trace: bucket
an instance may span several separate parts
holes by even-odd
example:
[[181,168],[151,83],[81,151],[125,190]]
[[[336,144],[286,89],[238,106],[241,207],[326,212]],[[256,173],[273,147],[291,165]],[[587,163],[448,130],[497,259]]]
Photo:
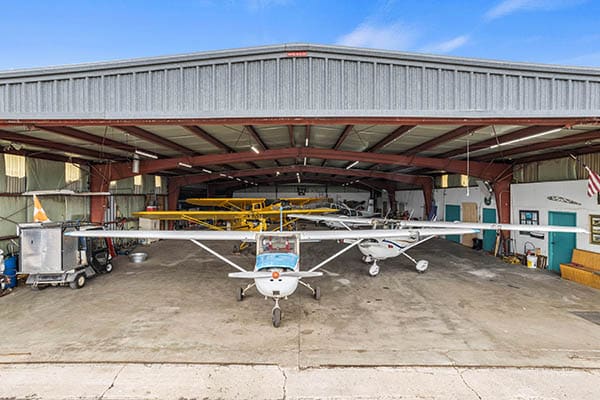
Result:
[[7,257],[4,261],[5,268],[4,273],[9,279],[10,281],[8,287],[11,288],[15,287],[17,282],[16,276],[17,270],[17,259],[16,255],[11,257]]
[[535,255],[530,255],[527,255],[527,267],[530,268],[537,268],[537,256]]

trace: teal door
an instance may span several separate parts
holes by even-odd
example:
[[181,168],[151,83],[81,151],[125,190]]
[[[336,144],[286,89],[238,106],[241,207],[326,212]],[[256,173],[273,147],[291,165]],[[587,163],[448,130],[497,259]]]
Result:
[[[445,212],[445,220],[449,222],[460,221],[461,207],[457,205],[446,205]],[[446,239],[459,243],[460,243],[460,235],[446,235]]]
[[[483,230],[483,249],[487,251],[495,251],[496,235],[496,230]],[[484,223],[497,223],[496,216],[496,210],[491,208],[483,208],[483,213],[482,218]]]
[[[576,233],[571,233],[549,232],[549,252],[548,269],[558,273],[560,273],[560,263],[570,263],[573,250],[576,246]],[[576,214],[567,212],[551,212],[549,214],[549,225],[566,226],[576,226]]]

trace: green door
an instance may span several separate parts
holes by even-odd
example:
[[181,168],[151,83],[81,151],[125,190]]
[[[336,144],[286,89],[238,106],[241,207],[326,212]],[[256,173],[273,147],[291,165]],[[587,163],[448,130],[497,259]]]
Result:
[[[487,251],[495,251],[496,235],[496,230],[483,230],[483,249]],[[497,223],[496,216],[496,210],[492,208],[483,208],[483,214],[482,218],[484,223]]]
[[[560,273],[560,263],[567,263],[571,261],[572,254],[573,250],[576,246],[576,233],[549,232],[549,252],[548,269],[558,273]],[[551,211],[549,214],[549,225],[566,226],[576,227],[576,214],[567,212],[555,212]]]
[[[445,212],[445,219],[447,222],[460,221],[461,207],[457,205],[446,205]],[[446,235],[446,239],[459,243],[460,243],[460,235]]]

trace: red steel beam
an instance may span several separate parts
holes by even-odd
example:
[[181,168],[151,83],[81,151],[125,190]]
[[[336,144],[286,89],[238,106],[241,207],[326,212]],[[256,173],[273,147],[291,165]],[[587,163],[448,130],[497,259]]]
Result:
[[110,158],[114,160],[123,160],[127,157],[123,157],[114,153],[102,152],[85,148],[53,142],[45,139],[15,133],[10,131],[0,130],[0,139],[48,149],[67,152],[98,159],[103,159]]
[[344,129],[343,131],[336,142],[333,148],[335,150],[339,150],[340,147],[352,131],[354,127],[353,125],[347,125]]
[[564,146],[580,143],[584,143],[588,141],[600,139],[600,129],[590,131],[561,138],[557,138],[524,146],[503,150],[478,157],[472,158],[477,161],[489,161],[514,155]]
[[214,146],[226,152],[230,152],[231,153],[236,152],[232,148],[220,141],[200,127],[192,125],[183,125],[183,127],[200,138],[208,142]]
[[[278,172],[282,174],[291,173],[312,173],[339,176],[350,176],[364,178],[372,178],[398,182],[421,186],[427,183],[431,182],[431,177],[425,176],[397,174],[398,173],[387,173],[378,171],[353,169],[349,170],[342,168],[322,167],[309,165],[305,166],[301,165],[294,165],[290,166],[263,168],[258,170],[254,169],[246,170],[225,171],[220,173],[238,178],[269,175]],[[207,182],[220,179],[227,179],[216,173],[211,174],[185,175],[184,176],[169,178],[175,187]]]
[[367,124],[390,125],[516,125],[569,126],[591,124],[600,124],[600,117],[472,117],[241,117],[237,118],[161,118],[133,119],[21,119],[17,118],[5,119],[0,119],[0,125],[12,126],[17,125],[39,124],[46,126],[109,126],[132,125],[138,126],[145,125],[265,125],[358,125]]
[[110,147],[132,153],[136,151],[136,147],[123,143],[91,134],[80,130],[65,126],[57,126],[35,125],[35,128],[62,135],[82,140],[104,146]]
[[[474,151],[487,148],[500,143],[505,143],[514,140],[521,139],[526,137],[562,127],[563,126],[532,126],[524,128],[496,137],[485,140],[480,142],[474,143],[470,145],[470,151]],[[461,148],[444,153],[436,156],[442,158],[449,158],[466,153],[466,148]]]
[[366,151],[371,152],[375,152],[381,149],[396,140],[409,133],[412,129],[416,127],[416,125],[402,125],[395,130],[380,141],[367,149]]
[[406,150],[404,153],[408,155],[420,153],[421,152],[433,148],[450,141],[469,134],[482,128],[486,125],[481,125],[469,126],[465,125],[457,128],[435,138]]
[[[361,152],[342,151],[327,149],[319,149],[307,147],[298,147],[270,150],[266,150],[257,155],[253,151],[247,152],[224,154],[219,154],[152,160],[141,160],[140,165],[140,173],[145,174],[155,173],[159,171],[177,168],[178,162],[190,163],[194,166],[217,165],[231,163],[246,162],[258,160],[296,159],[305,157],[309,158],[330,159],[346,161],[354,161],[418,167],[443,170],[454,173],[466,174],[468,166],[470,175],[481,179],[492,180],[504,173],[509,164],[497,163],[493,164],[472,161],[467,165],[467,161],[437,158]],[[121,179],[133,176],[129,163],[110,164],[110,172],[111,180]]]
[[578,155],[588,154],[593,153],[600,152],[600,143],[595,145],[587,145],[579,147],[561,150],[553,152],[535,155],[514,159],[512,163],[525,163],[543,161],[560,158],[569,157],[569,154]]
[[288,125],[288,130],[290,145],[290,147],[294,147],[296,146],[294,133],[294,129],[293,125]]
[[245,127],[247,131],[254,141],[259,145],[262,150],[268,150],[268,148],[255,129],[252,125],[245,125]]
[[167,139],[157,135],[144,129],[140,128],[136,126],[115,126],[111,128],[120,130],[137,137],[145,140],[179,152],[186,155],[193,155],[198,153],[186,147]]
[[31,158],[35,158],[68,163],[75,163],[85,165],[90,164],[90,160],[83,159],[74,157],[70,157],[54,154],[37,151],[23,150],[17,150],[12,148],[10,149],[0,149],[0,153],[19,155]]

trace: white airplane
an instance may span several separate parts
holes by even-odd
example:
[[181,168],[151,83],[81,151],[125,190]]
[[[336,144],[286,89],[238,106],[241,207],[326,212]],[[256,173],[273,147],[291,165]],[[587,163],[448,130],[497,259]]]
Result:
[[[482,230],[498,230],[542,232],[590,233],[584,228],[541,225],[504,224],[494,223],[481,223],[429,221],[401,220],[394,220],[379,218],[364,218],[341,216],[328,216],[324,215],[314,216],[290,214],[288,217],[340,225],[349,231],[353,227],[370,226],[374,228],[378,226],[387,226],[391,229],[383,230],[388,232],[388,236],[362,240],[358,247],[359,251],[363,254],[362,260],[366,263],[372,263],[368,273],[372,276],[376,276],[380,270],[378,261],[403,255],[414,263],[419,273],[425,272],[428,267],[428,260],[417,261],[406,252],[412,248],[442,234],[396,237],[396,231],[409,230],[416,228],[428,228],[449,230],[456,229],[472,229],[477,231]],[[345,242],[350,242],[353,238],[347,238]],[[448,234],[462,234],[460,233],[444,233]]]
[[[236,292],[237,301],[241,301],[249,289],[255,286],[259,293],[267,298],[273,299],[272,322],[275,327],[281,326],[281,310],[278,302],[294,293],[299,284],[309,289],[317,301],[320,297],[320,288],[311,286],[301,279],[322,276],[318,269],[352,248],[370,240],[388,239],[401,240],[417,240],[421,237],[431,237],[439,235],[477,233],[475,229],[465,228],[439,229],[407,229],[390,231],[380,229],[335,231],[327,230],[275,232],[235,231],[73,231],[64,234],[68,236],[87,237],[177,239],[190,241],[239,271],[228,274],[232,278],[250,279],[254,280],[244,288],[239,288]],[[253,270],[247,270],[209,247],[203,241],[223,240],[256,242],[256,260]],[[310,269],[304,271],[300,271],[300,242],[324,241],[325,240],[353,240],[350,244]]]

